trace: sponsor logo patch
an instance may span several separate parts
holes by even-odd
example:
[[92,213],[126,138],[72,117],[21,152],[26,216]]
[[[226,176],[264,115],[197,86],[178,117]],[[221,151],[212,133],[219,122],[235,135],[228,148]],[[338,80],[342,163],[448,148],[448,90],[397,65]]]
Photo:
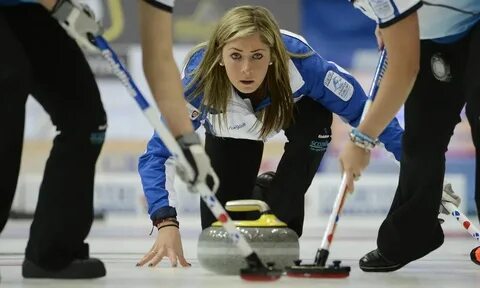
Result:
[[239,124],[235,124],[228,127],[228,130],[239,130],[247,125],[246,124],[244,121],[243,123]]
[[328,71],[324,80],[324,86],[327,88],[344,101],[346,101],[350,100],[353,94],[354,90],[354,88],[352,84],[351,84],[344,78],[340,75],[335,72],[330,70],[331,71]]
[[187,102],[187,107],[190,117],[191,120],[193,120],[197,119],[200,115],[200,111],[192,105],[188,103]]
[[445,59],[442,54],[438,53],[435,53],[431,58],[431,66],[432,72],[435,78],[440,81],[445,82],[450,82],[452,78],[450,65]]
[[317,152],[321,152],[326,151],[328,145],[328,141],[322,140],[318,141],[312,140],[309,146],[311,151]]

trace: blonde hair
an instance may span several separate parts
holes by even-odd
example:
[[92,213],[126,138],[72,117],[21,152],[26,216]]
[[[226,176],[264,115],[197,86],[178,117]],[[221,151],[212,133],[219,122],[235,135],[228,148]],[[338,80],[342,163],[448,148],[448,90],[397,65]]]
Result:
[[270,65],[263,84],[258,88],[268,91],[272,103],[256,115],[261,120],[262,124],[259,137],[264,139],[272,132],[277,131],[288,126],[293,119],[293,99],[289,76],[289,62],[290,56],[303,56],[288,53],[282,40],[279,27],[271,13],[265,8],[258,6],[239,6],[228,11],[219,21],[208,42],[200,44],[191,51],[190,55],[205,47],[205,54],[200,64],[193,72],[193,77],[186,91],[191,89],[194,84],[196,88],[188,95],[191,100],[203,93],[202,109],[212,109],[219,112],[223,112],[223,121],[226,121],[226,108],[231,96],[231,84],[225,71],[219,64],[221,60],[222,50],[226,43],[239,38],[246,37],[259,33],[263,42],[270,47],[272,65]]

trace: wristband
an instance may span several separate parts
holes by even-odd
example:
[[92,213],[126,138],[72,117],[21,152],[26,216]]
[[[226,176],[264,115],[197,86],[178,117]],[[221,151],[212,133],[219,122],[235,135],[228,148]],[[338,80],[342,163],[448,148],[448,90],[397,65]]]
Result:
[[170,222],[174,223],[179,226],[179,221],[174,217],[167,217],[169,218],[157,219],[153,220],[153,226],[157,227],[159,225],[165,222]]
[[158,230],[159,230],[166,227],[173,227],[173,226],[178,228],[179,230],[179,226],[175,224],[166,224],[168,225],[163,225],[159,227],[158,226]]
[[374,139],[367,135],[361,132],[357,129],[353,128],[349,134],[350,138],[351,141],[357,146],[369,152],[379,143],[378,139]]

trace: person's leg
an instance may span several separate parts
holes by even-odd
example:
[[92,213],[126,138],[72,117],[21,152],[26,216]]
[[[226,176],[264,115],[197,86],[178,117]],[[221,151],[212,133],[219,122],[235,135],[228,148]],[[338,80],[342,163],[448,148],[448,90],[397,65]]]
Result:
[[476,202],[478,219],[480,220],[480,75],[480,53],[479,55],[480,47],[480,21],[473,29],[469,37],[469,47],[464,85],[465,85],[466,95],[466,113],[471,129],[472,139],[475,147],[476,155],[475,193],[475,200]]
[[304,196],[314,177],[317,171],[324,154],[331,139],[331,135],[332,113],[325,108],[320,104],[308,97],[304,97],[295,104],[294,121],[284,132],[289,141],[285,144],[284,153],[277,168],[275,176],[271,184],[270,190],[267,194],[267,202],[276,216],[285,223],[300,236],[302,235],[304,216]]
[[0,233],[3,229],[8,219],[8,218],[16,188],[20,166],[23,142],[25,109],[25,103],[29,93],[30,79],[29,65],[24,53],[23,48],[11,30],[9,24],[3,15],[3,9],[0,9],[0,39],[2,39],[0,46],[0,110],[0,130],[3,136],[0,142],[0,157],[3,168],[2,179],[0,182]]
[[33,95],[49,114],[58,132],[45,167],[43,180],[41,184],[38,201],[26,251],[26,259],[43,268],[51,270],[58,270],[68,266],[75,259],[85,259],[89,257],[88,248],[84,241],[89,232],[93,218],[93,191],[95,164],[103,143],[106,126],[106,117],[95,80],[83,54],[78,46],[49,14],[45,9],[38,5],[19,5],[9,16],[9,20],[15,24],[15,33],[24,47],[35,78]]
[[[205,149],[210,158],[212,167],[218,176],[220,181],[220,185],[218,190],[216,196],[223,205],[229,200],[251,199],[252,192],[260,166],[263,152],[264,143],[260,141],[241,139],[215,137],[207,133],[205,141]],[[201,217],[202,229],[208,228],[216,219],[207,206],[201,200]],[[245,213],[229,213],[234,220],[238,216],[245,216]]]
[[[404,264],[424,256],[441,245],[443,241],[443,232],[438,220],[438,215],[443,186],[443,181],[445,170],[445,153],[456,124],[460,121],[459,115],[464,103],[464,99],[462,87],[463,69],[465,62],[464,57],[458,53],[462,51],[463,42],[452,45],[437,45],[428,41],[422,41],[422,49],[420,71],[413,89],[405,105],[405,132],[403,138],[403,147],[399,183],[389,214],[380,227],[377,241],[378,249],[385,258],[396,263]],[[435,60],[435,55],[439,57],[446,63],[443,69],[432,69],[432,66],[438,68],[443,65],[439,59]],[[451,77],[442,77],[441,71],[447,71],[449,66]],[[360,264],[362,268],[362,259]]]

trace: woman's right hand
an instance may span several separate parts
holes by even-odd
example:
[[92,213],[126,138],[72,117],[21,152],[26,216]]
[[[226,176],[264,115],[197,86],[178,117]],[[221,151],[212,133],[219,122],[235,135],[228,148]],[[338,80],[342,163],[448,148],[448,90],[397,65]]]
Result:
[[346,174],[346,191],[353,194],[354,188],[354,181],[358,181],[362,173],[368,165],[370,160],[370,152],[366,151],[366,150],[355,145],[352,141],[348,141],[342,150],[339,156],[340,166],[342,174]]
[[174,226],[162,227],[163,226],[171,224],[167,221],[159,224],[159,229],[156,241],[148,253],[146,253],[143,257],[137,264],[137,266],[142,266],[148,263],[148,267],[153,267],[157,265],[164,257],[168,257],[173,268],[178,266],[178,261],[182,267],[189,267],[192,265],[186,261],[184,257],[180,233],[179,232],[179,228]]

